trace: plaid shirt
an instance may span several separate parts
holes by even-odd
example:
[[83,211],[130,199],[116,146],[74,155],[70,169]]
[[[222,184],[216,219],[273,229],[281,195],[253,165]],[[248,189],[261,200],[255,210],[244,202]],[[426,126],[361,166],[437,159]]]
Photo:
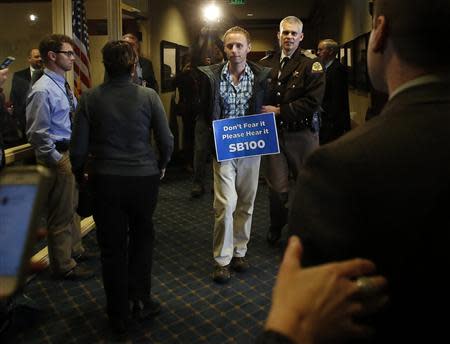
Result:
[[231,118],[243,116],[245,115],[249,107],[249,101],[252,95],[254,80],[254,75],[247,63],[244,70],[244,71],[241,75],[237,86],[233,84],[231,75],[228,71],[228,62],[222,69],[220,81],[220,94],[222,114],[221,118]]

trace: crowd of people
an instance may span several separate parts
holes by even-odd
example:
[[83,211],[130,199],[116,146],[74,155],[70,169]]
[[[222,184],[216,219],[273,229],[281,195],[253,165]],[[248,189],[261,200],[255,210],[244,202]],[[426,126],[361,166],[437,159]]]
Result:
[[[258,343],[315,343],[367,339],[376,342],[432,341],[445,337],[445,319],[437,311],[437,305],[448,306],[448,282],[436,279],[448,266],[446,246],[450,244],[445,206],[449,197],[449,167],[447,126],[450,110],[450,66],[447,58],[438,48],[448,30],[450,6],[445,0],[430,0],[426,3],[402,1],[377,0],[373,3],[372,28],[368,45],[368,71],[374,87],[389,94],[389,99],[381,114],[354,130],[350,130],[346,71],[335,58],[338,45],[333,39],[322,39],[318,45],[318,59],[302,54],[303,24],[297,17],[289,16],[280,21],[278,36],[280,50],[257,63],[246,60],[251,48],[251,35],[242,27],[231,27],[223,36],[223,61],[211,61],[201,54],[187,62],[177,85],[195,85],[189,107],[190,134],[194,173],[197,167],[204,173],[206,157],[213,146],[211,121],[266,112],[275,113],[280,149],[279,154],[221,161],[213,154],[214,211],[212,280],[218,283],[229,283],[232,269],[242,274],[251,267],[246,255],[251,234],[252,217],[261,164],[269,188],[270,222],[266,239],[271,246],[279,246],[283,229],[287,224],[290,237],[274,288],[271,309]],[[43,73],[27,92],[25,132],[39,162],[53,171],[45,216],[48,233],[50,268],[57,279],[88,279],[94,273],[78,264],[86,254],[80,238],[76,185],[88,184],[94,195],[93,215],[96,223],[108,317],[113,331],[120,336],[126,335],[129,319],[143,319],[157,315],[161,307],[151,296],[151,275],[154,232],[152,218],[157,202],[159,183],[164,176],[175,144],[154,82],[143,81],[145,61],[140,58],[137,38],[126,34],[123,40],[108,42],[102,51],[106,74],[104,83],[84,93],[78,103],[65,79],[65,72],[71,71],[74,59],[73,41],[65,35],[50,35],[41,41],[38,52],[30,50],[30,62],[41,58],[44,65]],[[192,196],[197,197],[204,193],[204,184],[193,185]],[[0,70],[0,87],[7,76],[7,70]],[[2,105],[2,119],[8,113]]]

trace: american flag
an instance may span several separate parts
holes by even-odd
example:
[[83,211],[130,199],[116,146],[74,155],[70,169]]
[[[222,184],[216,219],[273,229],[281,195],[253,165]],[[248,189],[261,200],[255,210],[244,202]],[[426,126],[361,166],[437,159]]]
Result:
[[78,98],[84,90],[91,87],[90,61],[89,50],[89,40],[86,19],[86,13],[84,4],[84,0],[72,0],[72,7],[73,11],[72,16],[72,21],[73,39],[75,44],[74,49],[76,55],[76,59],[74,65],[75,89],[75,94]]

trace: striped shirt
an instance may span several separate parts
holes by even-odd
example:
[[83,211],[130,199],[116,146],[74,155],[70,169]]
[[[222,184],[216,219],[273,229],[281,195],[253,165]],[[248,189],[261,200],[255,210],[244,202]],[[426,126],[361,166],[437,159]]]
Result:
[[222,113],[221,118],[231,118],[244,116],[247,112],[249,107],[249,101],[252,95],[254,80],[254,74],[247,63],[244,70],[240,77],[238,85],[234,85],[232,81],[232,77],[229,71],[227,62],[222,70],[220,81],[220,97]]

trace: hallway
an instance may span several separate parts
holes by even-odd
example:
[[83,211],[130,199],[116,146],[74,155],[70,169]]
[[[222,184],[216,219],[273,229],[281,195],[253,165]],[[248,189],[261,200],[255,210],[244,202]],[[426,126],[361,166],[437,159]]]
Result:
[[[270,305],[271,292],[280,256],[279,251],[268,247],[265,240],[265,233],[268,222],[268,210],[267,187],[261,184],[256,198],[253,226],[248,255],[252,268],[243,275],[234,274],[227,285],[217,285],[211,279],[212,265],[212,234],[213,222],[212,193],[208,192],[202,199],[191,199],[189,195],[191,184],[189,175],[174,168],[168,170],[167,179],[161,186],[159,201],[155,217],[156,241],[152,283],[153,294],[163,307],[162,313],[152,321],[146,321],[131,326],[129,338],[132,343],[251,343],[261,330]],[[96,270],[96,278],[83,282],[62,282],[52,280],[47,270],[37,276],[26,288],[26,292],[41,310],[36,324],[23,333],[14,343],[112,343],[104,310],[105,299],[102,287],[99,257],[87,263]],[[84,243],[89,250],[97,252],[95,229],[84,238]],[[208,180],[208,191],[211,184]]]

